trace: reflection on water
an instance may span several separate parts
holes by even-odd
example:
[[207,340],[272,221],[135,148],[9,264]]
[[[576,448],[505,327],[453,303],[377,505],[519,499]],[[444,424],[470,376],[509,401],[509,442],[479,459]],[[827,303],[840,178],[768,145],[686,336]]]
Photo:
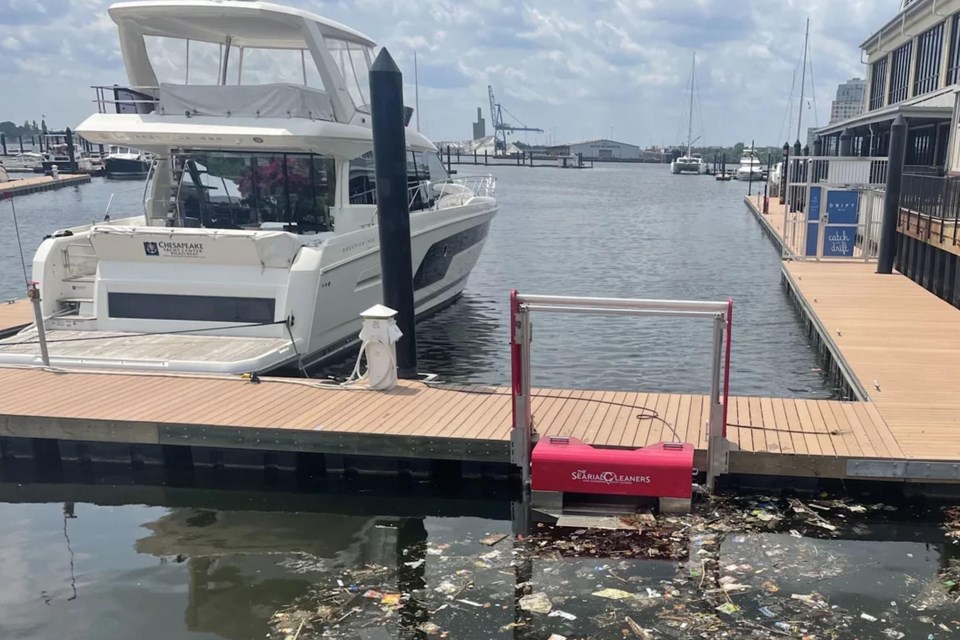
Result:
[[[271,494],[250,495],[250,510],[236,497],[223,499],[223,510],[200,506],[100,506],[88,502],[0,503],[5,525],[0,532],[0,638],[221,638],[235,640],[291,637],[281,629],[307,615],[301,639],[324,637],[374,639],[439,637],[431,631],[444,631],[451,638],[547,638],[552,632],[572,637],[620,638],[626,612],[637,625],[669,631],[666,621],[716,627],[723,620],[702,594],[697,550],[691,547],[689,560],[542,557],[528,560],[512,536],[490,547],[479,541],[490,533],[511,532],[510,520],[469,516],[457,505],[455,517],[445,512],[445,501],[420,499],[415,509],[391,514],[390,502],[354,495],[347,513],[332,510],[324,495],[282,496],[285,511],[264,511]],[[774,622],[829,618],[836,638],[879,637],[887,627],[908,637],[951,637],[938,626],[960,627],[951,597],[935,598],[937,569],[959,559],[935,523],[895,513],[893,519],[863,520],[839,539],[812,539],[787,532],[728,534],[720,548],[719,575],[731,576],[745,587],[730,594],[742,611],[742,629],[773,628]],[[544,593],[565,616],[522,612],[516,595],[526,592]],[[43,487],[46,497],[85,495],[111,502],[111,488]],[[167,491],[167,501],[209,503],[203,491]],[[636,594],[629,604],[594,595],[603,588]],[[830,608],[810,614],[807,597],[822,599]],[[0,484],[0,494],[10,500],[20,489]],[[880,620],[875,624],[860,617],[861,611]],[[678,626],[667,635],[687,637]],[[390,594],[408,594],[396,603]],[[145,502],[160,494],[144,493]]]
[[[497,176],[501,212],[492,226],[485,249],[460,302],[420,324],[418,334],[421,370],[438,374],[445,380],[504,384],[509,378],[508,335],[508,293],[512,287],[528,293],[658,298],[735,299],[732,392],[736,394],[828,396],[812,351],[780,284],[779,257],[742,203],[746,185],[672,176],[664,165],[600,165],[585,171],[499,167],[486,168]],[[543,386],[686,392],[708,391],[710,327],[698,321],[549,315],[535,318],[534,383]],[[111,193],[115,194],[110,214],[115,218],[141,211],[142,185],[95,180],[90,184],[16,199],[27,262],[43,236],[54,229],[101,219]],[[0,299],[23,296],[19,262],[8,204],[0,202]],[[353,357],[325,373],[349,373]]]

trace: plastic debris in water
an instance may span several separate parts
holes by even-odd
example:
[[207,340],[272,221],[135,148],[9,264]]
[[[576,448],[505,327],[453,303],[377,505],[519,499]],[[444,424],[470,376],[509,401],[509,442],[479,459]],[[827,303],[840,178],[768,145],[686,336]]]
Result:
[[548,617],[560,617],[564,619],[569,621],[573,621],[577,619],[576,615],[558,609],[556,610],[552,610],[548,615]]
[[740,607],[732,602],[726,602],[721,605],[716,607],[716,610],[729,615],[733,615],[740,611]]
[[618,589],[612,588],[605,588],[593,593],[594,596],[614,600],[621,600],[635,597],[632,593]]
[[536,613],[546,614],[550,612],[552,608],[552,604],[548,596],[542,592],[538,592],[521,597],[519,602],[521,610]]

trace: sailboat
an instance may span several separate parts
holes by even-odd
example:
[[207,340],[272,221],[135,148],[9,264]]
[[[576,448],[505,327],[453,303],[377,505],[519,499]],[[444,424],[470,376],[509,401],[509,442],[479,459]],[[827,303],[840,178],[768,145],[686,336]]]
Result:
[[700,138],[692,139],[693,111],[693,105],[695,81],[696,54],[694,51],[691,71],[689,89],[689,110],[688,129],[686,149],[686,153],[678,158],[671,162],[671,173],[676,174],[691,173],[700,174],[704,173],[705,166],[701,154],[692,154],[692,144]]

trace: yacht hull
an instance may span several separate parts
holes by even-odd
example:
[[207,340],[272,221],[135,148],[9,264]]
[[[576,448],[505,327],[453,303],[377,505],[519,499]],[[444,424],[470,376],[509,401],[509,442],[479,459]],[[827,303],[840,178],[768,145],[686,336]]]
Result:
[[103,165],[105,177],[112,179],[136,179],[145,178],[149,172],[150,162],[141,159],[125,158],[113,158],[108,156],[103,159]]

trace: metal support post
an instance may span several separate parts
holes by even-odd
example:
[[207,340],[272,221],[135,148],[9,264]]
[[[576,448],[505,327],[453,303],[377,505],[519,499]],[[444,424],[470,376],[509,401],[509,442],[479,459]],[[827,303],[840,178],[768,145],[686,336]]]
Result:
[[44,322],[42,313],[40,292],[35,281],[28,282],[28,297],[32,303],[37,331],[41,352],[41,358],[44,366],[49,367],[50,363],[48,349],[45,332]]

